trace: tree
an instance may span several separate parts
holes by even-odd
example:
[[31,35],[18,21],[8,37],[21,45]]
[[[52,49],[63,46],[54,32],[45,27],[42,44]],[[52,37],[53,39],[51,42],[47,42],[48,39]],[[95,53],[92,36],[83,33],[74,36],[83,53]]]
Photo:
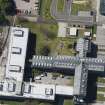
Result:
[[68,48],[70,49],[74,47],[73,46],[72,44],[68,44]]
[[13,1],[14,0],[0,0],[0,12],[3,14],[9,14],[14,11],[16,6],[15,5]]
[[46,45],[45,46],[44,45],[42,49],[40,49],[40,54],[46,56],[48,56],[50,53],[50,47]]
[[13,0],[0,0],[0,24],[3,24],[7,22],[6,17],[5,16],[9,14],[12,14],[15,10],[15,6]]
[[3,15],[5,14],[0,14],[0,24],[3,24],[6,20],[5,16]]

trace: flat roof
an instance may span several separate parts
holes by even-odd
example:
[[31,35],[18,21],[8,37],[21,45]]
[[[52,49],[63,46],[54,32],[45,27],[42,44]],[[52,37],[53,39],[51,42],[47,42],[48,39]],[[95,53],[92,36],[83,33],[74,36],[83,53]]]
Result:
[[70,35],[76,36],[77,32],[77,28],[73,27],[71,28],[70,29]]
[[22,82],[20,82],[8,80],[4,79],[6,80],[0,81],[0,96],[4,96],[17,97],[22,97],[21,92],[21,88],[22,84],[21,86]]
[[12,27],[11,26],[10,33],[10,40],[9,44],[8,55],[6,67],[6,78],[10,78],[14,79],[18,81],[22,81],[23,79],[24,70],[26,55],[27,46],[28,38],[29,31],[28,28]]
[[105,45],[105,25],[102,26],[97,26],[96,41],[99,46],[100,45]]
[[24,97],[31,98],[29,97],[39,99],[53,100],[55,99],[55,85],[51,85],[50,83],[50,85],[46,84],[42,84],[30,83],[25,83],[24,90],[25,90],[23,94]]
[[78,14],[78,16],[82,16],[86,17],[87,15],[87,17],[91,16],[91,11],[79,11]]
[[58,95],[62,95],[73,96],[73,87],[71,86],[66,86],[56,85],[56,94]]

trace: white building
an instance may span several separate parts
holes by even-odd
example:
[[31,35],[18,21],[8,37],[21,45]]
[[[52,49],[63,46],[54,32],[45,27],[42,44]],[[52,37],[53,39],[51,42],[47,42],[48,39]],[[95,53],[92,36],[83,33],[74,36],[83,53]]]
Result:
[[71,27],[67,28],[67,33],[66,31],[67,35],[68,36],[76,36],[77,34],[77,28],[73,27],[69,28]]
[[51,100],[55,100],[55,96],[56,94],[63,95],[73,95],[73,87],[69,87],[50,84],[38,84],[30,82],[25,82],[24,83],[23,78],[25,67],[25,63],[27,48],[28,38],[29,34],[29,30],[28,28],[12,27],[11,27],[10,31],[9,35],[10,33],[9,41],[8,54],[6,68],[4,72],[5,72],[4,80],[0,80],[0,96],[12,97],[19,98],[27,98],[38,99]]
[[59,29],[58,27],[58,37],[63,37],[76,36],[77,34],[77,28],[75,27],[70,27],[68,24],[68,23],[59,22],[58,25]]

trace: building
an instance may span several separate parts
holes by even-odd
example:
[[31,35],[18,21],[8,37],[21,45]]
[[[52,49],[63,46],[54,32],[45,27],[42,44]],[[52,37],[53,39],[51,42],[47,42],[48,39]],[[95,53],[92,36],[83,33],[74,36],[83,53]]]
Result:
[[77,28],[75,27],[68,26],[70,25],[68,23],[60,22],[58,24],[59,28],[58,29],[58,37],[65,37],[76,36],[77,34]]
[[77,28],[73,27],[69,28],[66,29],[67,36],[77,36]]
[[[76,51],[78,52],[76,56],[53,56],[55,57],[49,56],[51,57],[44,56],[40,56],[34,55],[32,61],[32,67],[35,68],[41,68],[49,70],[53,72],[54,71],[59,72],[74,73],[74,83],[73,92],[74,100],[77,104],[78,103],[84,102],[85,97],[86,99],[87,91],[87,86],[88,76],[88,72],[98,73],[102,73],[102,75],[105,71],[105,61],[104,59],[94,58],[88,58],[86,54],[91,52],[91,41],[89,39],[85,38],[80,38],[77,42]],[[66,92],[65,93],[67,96]]]
[[29,29],[27,28],[15,27],[11,27],[10,30],[9,34],[10,34],[9,40],[8,51],[7,61],[5,70],[5,74],[2,80],[0,80],[0,97],[13,98],[24,98],[39,99],[50,100],[54,101],[56,95],[64,95],[69,96],[73,95],[73,87],[67,86],[63,86],[51,84],[40,84],[33,82],[27,82],[23,81],[23,77],[25,68],[25,63],[27,52],[27,46],[29,34]]
[[97,26],[96,40],[96,42],[98,46],[98,50],[97,54],[98,58],[105,58],[105,25],[104,24],[101,26]]
[[85,37],[90,37],[91,36],[91,32],[84,32]]
[[100,0],[100,11],[101,15],[105,15],[105,0]]
[[25,64],[26,54],[27,46],[29,31],[27,28],[24,28],[12,27],[10,33],[10,39],[8,51],[8,57],[6,67],[6,78],[11,78],[15,80],[22,81],[23,81],[23,77]]
[[102,74],[105,70],[105,61],[104,59],[94,58],[87,58],[86,53],[90,51],[92,49],[88,49],[91,47],[89,43],[90,43],[90,41],[84,38],[85,39],[79,39],[77,43],[77,51],[80,52],[76,55],[78,56],[55,56],[51,57],[43,56],[33,56],[32,63],[32,68],[43,68],[52,70],[53,73],[53,70],[63,70],[66,72],[74,72],[75,76],[74,77],[74,87],[69,86],[65,86],[50,84],[42,84],[31,82],[32,81],[28,82],[23,81],[23,77],[25,68],[25,64],[27,48],[28,39],[29,33],[29,29],[27,28],[15,27],[11,27],[10,32],[9,44],[8,51],[7,61],[6,65],[5,74],[2,81],[1,79],[0,82],[0,96],[3,97],[3,96],[7,98],[7,97],[20,98],[42,99],[46,100],[50,100],[54,101],[56,96],[56,95],[67,96],[74,96],[74,102],[75,100],[78,104],[78,101],[82,100],[86,97],[87,89],[88,72],[90,71],[95,72],[102,72]]
[[89,17],[91,16],[91,11],[79,11],[78,14],[78,16]]

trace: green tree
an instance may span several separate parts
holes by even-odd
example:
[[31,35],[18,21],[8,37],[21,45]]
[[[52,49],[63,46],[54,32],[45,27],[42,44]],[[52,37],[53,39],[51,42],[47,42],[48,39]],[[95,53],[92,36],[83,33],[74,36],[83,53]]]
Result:
[[15,5],[13,1],[14,0],[0,0],[0,24],[6,23],[7,22],[6,18],[6,14],[7,15],[11,14],[15,12]]
[[40,54],[46,56],[48,56],[49,55],[51,51],[49,46],[46,45],[41,48],[43,49],[40,49]]
[[1,13],[0,16],[0,24],[3,24],[6,20],[5,15]]
[[0,12],[4,14],[7,14],[15,10],[15,9],[14,6],[15,8],[13,0],[0,0]]

